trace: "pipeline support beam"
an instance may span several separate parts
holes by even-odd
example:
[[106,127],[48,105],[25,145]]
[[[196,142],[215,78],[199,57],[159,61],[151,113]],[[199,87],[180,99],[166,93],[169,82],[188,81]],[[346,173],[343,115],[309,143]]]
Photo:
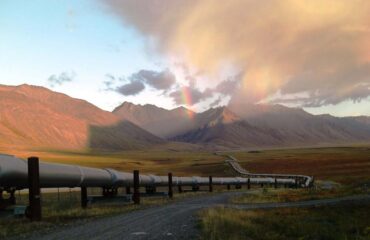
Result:
[[81,207],[83,208],[87,208],[88,200],[87,187],[81,187]]
[[35,157],[32,157],[28,158],[28,173],[29,203],[29,207],[28,214],[30,218],[31,221],[41,221],[42,217],[41,208],[41,196],[40,185],[39,164],[39,158]]
[[212,176],[209,176],[209,192],[213,192],[213,187]]
[[168,173],[168,196],[171,200],[173,197],[173,186],[172,177],[172,173]]
[[140,181],[139,170],[134,170],[133,173],[133,188],[134,186],[133,200],[135,204],[140,204]]

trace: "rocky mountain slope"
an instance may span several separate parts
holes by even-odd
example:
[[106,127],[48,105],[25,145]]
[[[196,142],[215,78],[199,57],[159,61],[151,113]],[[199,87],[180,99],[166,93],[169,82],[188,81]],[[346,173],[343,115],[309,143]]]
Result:
[[340,118],[327,115],[313,115],[299,108],[291,108],[280,105],[266,105],[260,104],[254,105],[232,106],[216,108],[212,108],[204,112],[195,114],[190,118],[186,113],[178,114],[173,114],[180,109],[168,110],[160,108],[153,105],[135,105],[131,103],[124,103],[113,112],[123,119],[130,120],[146,130],[165,138],[176,141],[192,143],[210,146],[232,148],[282,146],[296,146],[342,144],[347,144],[370,141],[370,122],[367,117],[354,117]]
[[[119,119],[112,113],[104,111],[93,105],[85,101],[72,98],[64,94],[51,91],[45,88],[27,85],[13,86],[8,86],[0,85],[0,134],[1,144],[10,146],[42,147],[63,149],[104,148],[110,149],[112,146],[116,149],[117,143],[122,150],[136,148],[144,145],[161,143],[163,140],[149,133],[135,125],[131,123],[128,128],[126,124],[120,123]],[[111,130],[113,127],[119,129],[112,138]],[[125,144],[120,140],[125,139]],[[119,145],[116,141],[120,141]]]
[[188,116],[194,115],[194,113],[187,109],[183,107],[179,107],[171,110],[167,110],[150,104],[144,105],[136,105],[128,102],[124,102],[113,111],[113,115],[114,114],[122,120],[128,120],[153,134],[163,138],[170,138],[193,128],[194,127],[192,119]]
[[307,146],[326,144],[348,144],[370,142],[370,118],[365,116],[361,117],[348,117],[340,118],[329,115],[313,115],[301,109],[287,107],[279,105],[253,105],[247,104],[231,105],[227,107],[212,108],[201,113],[195,113],[183,107],[168,110],[152,105],[137,105],[125,102],[112,112],[104,111],[85,101],[77,99],[40,87],[26,85],[14,86],[8,86],[0,85],[0,146],[18,147],[23,146],[27,147],[61,149],[80,149],[119,150],[143,149],[170,141],[184,142],[214,148],[230,149],[254,147],[276,147]]

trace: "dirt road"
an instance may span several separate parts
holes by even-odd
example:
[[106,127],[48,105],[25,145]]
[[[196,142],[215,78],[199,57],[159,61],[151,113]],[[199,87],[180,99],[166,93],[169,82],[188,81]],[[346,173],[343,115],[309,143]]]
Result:
[[58,229],[53,232],[46,235],[42,236],[36,234],[28,239],[69,239],[77,239],[81,240],[86,239],[92,240],[99,239],[191,239],[197,239],[199,233],[196,227],[197,222],[196,213],[199,209],[221,205],[227,207],[242,209],[260,209],[286,207],[304,207],[331,204],[335,204],[343,202],[360,201],[370,201],[370,195],[356,196],[332,199],[314,200],[310,201],[286,203],[245,204],[239,205],[227,204],[229,198],[242,193],[230,192],[207,196],[202,196],[197,198],[184,200],[168,205],[141,210],[118,216],[100,219],[92,222],[85,223],[79,226],[71,227],[63,229]]

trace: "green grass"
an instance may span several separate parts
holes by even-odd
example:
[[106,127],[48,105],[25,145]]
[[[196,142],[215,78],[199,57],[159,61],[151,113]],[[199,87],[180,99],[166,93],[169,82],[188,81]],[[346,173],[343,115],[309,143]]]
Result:
[[233,240],[246,239],[263,240],[267,239],[272,240],[287,240],[291,239],[308,240],[351,240],[366,240],[370,239],[370,203],[359,205],[345,205],[330,207],[310,208],[302,209],[298,208],[290,209],[263,210],[253,211],[237,210],[221,208],[214,208],[205,210],[200,213],[201,220],[200,227],[202,231],[202,235],[201,239],[210,240]]

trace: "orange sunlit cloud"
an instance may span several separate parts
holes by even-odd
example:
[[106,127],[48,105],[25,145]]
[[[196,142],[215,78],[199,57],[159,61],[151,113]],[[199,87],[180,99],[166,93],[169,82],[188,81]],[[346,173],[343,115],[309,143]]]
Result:
[[[301,92],[313,92],[327,103],[336,103],[352,97],[348,89],[354,84],[363,86],[370,96],[370,67],[369,63],[370,55],[369,48],[370,30],[370,2],[358,0],[349,1],[345,0],[273,1],[257,1],[239,0],[223,1],[205,0],[199,1],[195,0],[183,1],[179,0],[165,1],[156,1],[130,0],[126,1],[106,0],[114,13],[122,17],[124,22],[132,25],[144,34],[156,39],[156,50],[166,56],[176,57],[190,66],[200,70],[211,77],[206,79],[216,79],[226,63],[243,72],[243,84],[234,100],[258,102],[274,94],[279,91],[284,94],[293,94]],[[336,98],[336,102],[329,101]],[[361,94],[366,97],[366,92]]]

